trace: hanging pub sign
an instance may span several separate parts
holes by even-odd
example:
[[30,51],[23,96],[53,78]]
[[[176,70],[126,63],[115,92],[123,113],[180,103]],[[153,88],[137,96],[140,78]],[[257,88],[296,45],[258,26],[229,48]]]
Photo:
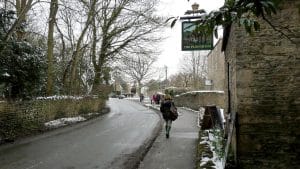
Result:
[[213,37],[212,33],[206,33],[198,31],[195,31],[197,22],[196,24],[195,20],[194,22],[190,21],[186,21],[182,22],[182,51],[199,50],[211,50],[213,47]]

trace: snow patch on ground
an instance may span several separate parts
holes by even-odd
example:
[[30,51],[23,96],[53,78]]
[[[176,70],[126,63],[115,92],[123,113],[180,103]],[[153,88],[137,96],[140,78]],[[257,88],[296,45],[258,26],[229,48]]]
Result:
[[203,157],[205,158],[202,158],[200,165],[200,166],[204,166],[210,159],[211,161],[211,159],[207,157]]
[[9,74],[6,72],[1,75],[5,77],[10,77],[10,74]]
[[76,117],[62,118],[58,119],[44,123],[44,126],[51,129],[53,128],[57,128],[71,124],[73,124],[79,122],[87,120],[84,117],[80,116]]
[[124,99],[131,100],[138,100],[138,102],[140,98],[138,97],[127,97]]
[[207,144],[209,148],[213,153],[213,157],[211,158],[207,157],[203,157],[200,162],[200,166],[202,166],[206,164],[209,161],[213,162],[215,168],[218,169],[223,169],[223,158],[218,156],[215,149],[214,150],[213,142],[218,141],[215,139],[217,139],[215,135],[213,134],[211,130],[205,130],[205,132],[208,132],[208,137],[203,136],[200,140],[203,140],[198,144]]
[[67,96],[61,95],[63,96],[59,95],[61,96],[53,95],[55,96],[41,97],[37,97],[36,100],[59,100],[68,99],[79,100],[84,98],[81,96]]

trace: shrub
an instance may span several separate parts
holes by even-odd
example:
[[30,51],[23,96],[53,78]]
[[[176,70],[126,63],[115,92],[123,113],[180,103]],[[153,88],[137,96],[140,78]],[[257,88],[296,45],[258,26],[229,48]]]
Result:
[[54,119],[58,119],[66,117],[66,112],[62,111],[57,111],[54,117]]
[[224,157],[225,148],[224,143],[223,130],[222,130],[218,128],[213,128],[212,133],[214,137],[213,142],[212,140],[212,145],[214,150],[216,154],[219,159],[223,159]]
[[78,114],[87,114],[92,112],[92,108],[91,108],[87,105],[81,105],[79,109]]

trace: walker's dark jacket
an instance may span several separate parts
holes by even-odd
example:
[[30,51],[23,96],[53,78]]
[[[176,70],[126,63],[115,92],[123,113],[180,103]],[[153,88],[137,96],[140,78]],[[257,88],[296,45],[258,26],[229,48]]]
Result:
[[173,102],[170,100],[166,100],[162,102],[160,108],[160,112],[161,110],[164,119],[167,120],[172,120],[171,115],[172,115],[170,110],[171,106],[172,103],[175,107],[174,103],[175,102]]

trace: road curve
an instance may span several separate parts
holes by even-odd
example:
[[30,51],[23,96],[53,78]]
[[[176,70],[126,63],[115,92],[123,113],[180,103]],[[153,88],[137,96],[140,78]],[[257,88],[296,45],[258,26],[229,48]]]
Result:
[[96,119],[91,122],[86,122],[69,127],[62,128],[45,134],[18,142],[11,145],[5,145],[0,147],[0,169],[104,169],[108,168],[112,169],[127,168],[124,164],[131,158],[133,158],[132,154],[138,151],[144,143],[148,141],[152,136],[154,130],[159,126],[160,117],[154,111],[131,101],[123,99],[110,99],[107,105],[111,108],[111,112]]

